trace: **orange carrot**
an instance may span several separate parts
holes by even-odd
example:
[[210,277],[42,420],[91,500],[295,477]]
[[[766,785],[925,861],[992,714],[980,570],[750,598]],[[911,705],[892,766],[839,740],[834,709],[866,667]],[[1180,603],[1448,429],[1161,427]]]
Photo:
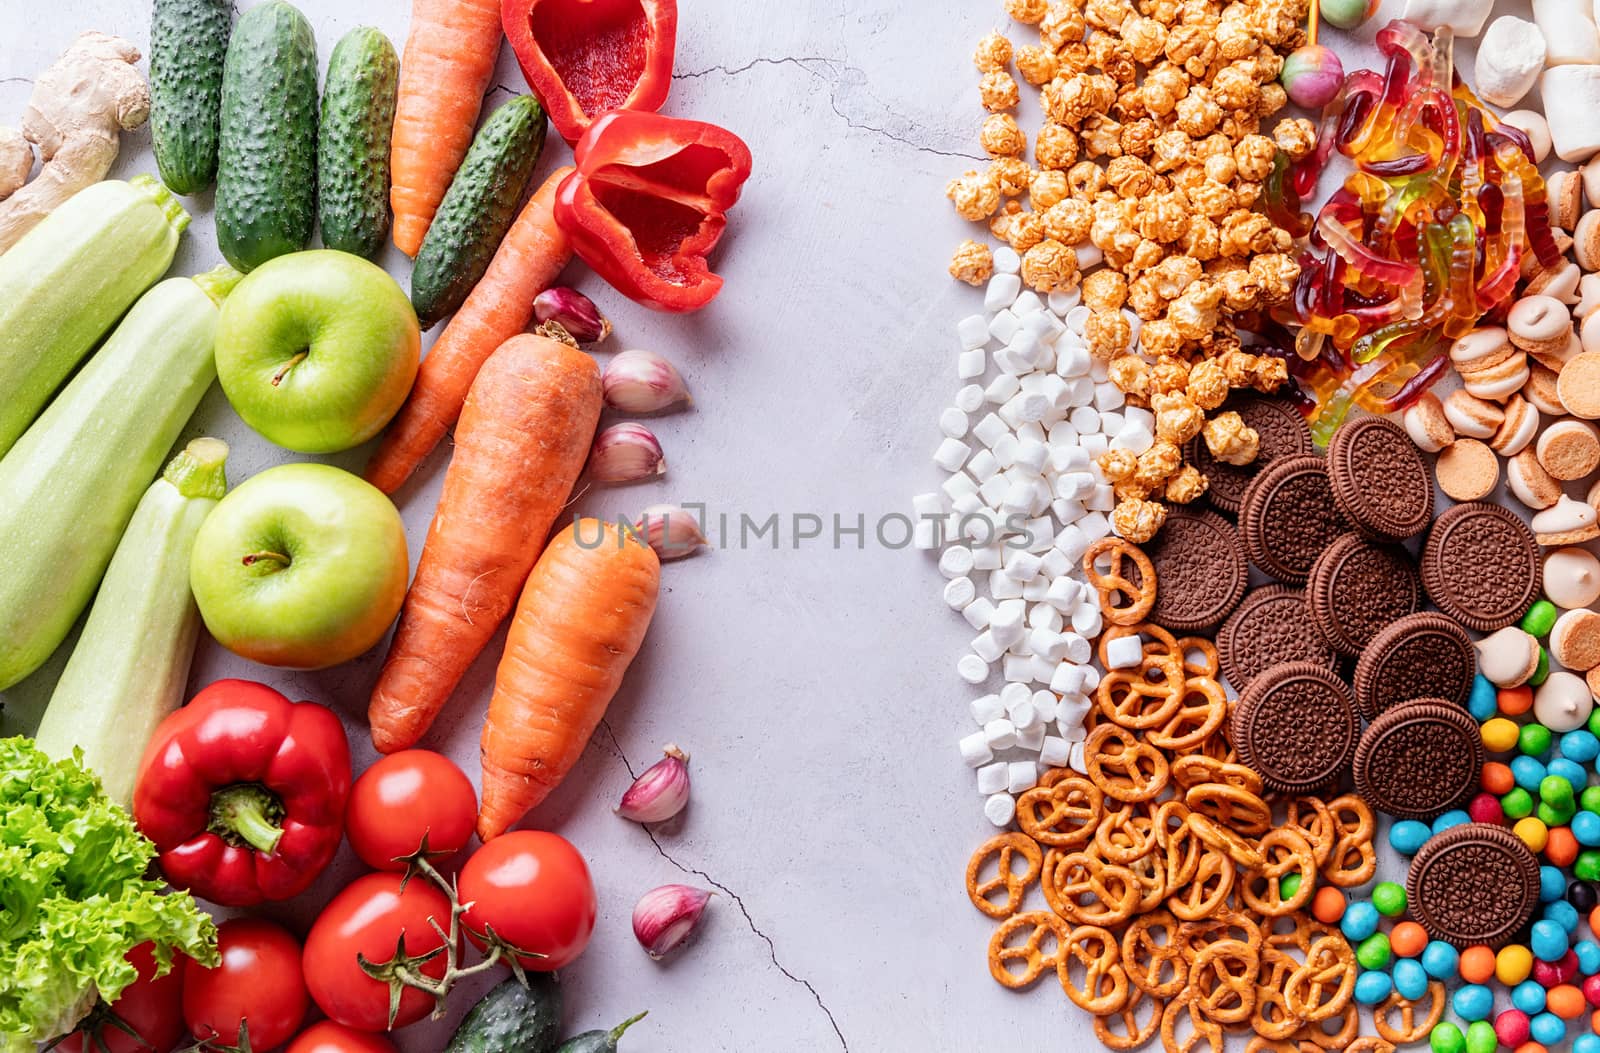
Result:
[[477,832],[485,842],[506,831],[550,793],[578,760],[644,639],[657,601],[661,565],[651,549],[613,524],[582,518],[555,536],[536,564],[524,588],[511,624],[481,739],[482,787]]
[[433,217],[472,140],[483,98],[493,77],[502,39],[501,0],[413,0],[411,25],[401,61],[391,145],[391,199],[394,243],[408,256],[415,256]]
[[428,729],[468,669],[509,612],[585,462],[602,407],[600,373],[592,357],[567,344],[540,335],[519,335],[504,343],[483,366],[466,400],[439,502],[392,643],[369,704],[369,722],[374,746],[385,754],[413,746]]
[[557,187],[573,169],[557,169],[530,199],[503,240],[484,275],[423,359],[410,397],[390,426],[366,471],[366,479],[387,495],[400,487],[455,423],[474,378],[486,359],[504,342],[525,329],[533,318],[533,299],[553,282],[570,259],[572,252],[565,236],[554,223],[552,208]]

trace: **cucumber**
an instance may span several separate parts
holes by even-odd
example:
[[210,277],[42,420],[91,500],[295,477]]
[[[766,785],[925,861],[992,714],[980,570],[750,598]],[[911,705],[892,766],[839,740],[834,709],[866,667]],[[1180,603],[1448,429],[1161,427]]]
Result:
[[556,976],[552,973],[529,972],[527,988],[514,978],[506,980],[491,990],[465,1016],[444,1053],[549,1053],[560,1039],[562,996]]
[[412,279],[412,301],[422,325],[427,328],[459,307],[485,272],[495,252],[513,222],[547,137],[543,107],[531,96],[517,96],[498,108],[480,129],[450,185],[416,255]]
[[312,29],[300,11],[282,0],[271,0],[242,14],[229,43],[223,74],[215,216],[218,244],[226,260],[243,272],[274,258],[307,247],[315,222],[317,126],[317,59]]
[[239,277],[231,268],[221,267],[205,275],[164,280],[141,298],[89,362],[0,462],[0,691],[11,686],[36,669],[62,641],[92,597],[131,515],[216,373],[212,351],[221,300]]
[[396,103],[398,59],[393,45],[379,29],[359,26],[340,39],[330,58],[322,99],[317,158],[319,218],[324,246],[369,258],[375,256],[386,240],[390,222],[390,141]]
[[139,176],[128,182],[108,181],[92,184],[69,199],[0,256],[0,457],[12,447],[82,358],[169,266],[189,217],[173,195],[150,176]]
[[632,1017],[610,1030],[591,1030],[572,1037],[562,1043],[553,1053],[617,1053],[619,1039],[632,1025],[647,1015],[646,1011]]
[[189,559],[202,522],[226,491],[225,462],[229,448],[219,439],[198,438],[175,457],[142,497],[113,555],[85,625],[53,694],[36,736],[36,745],[52,758],[66,759],[81,747],[85,764],[98,775],[111,799],[129,808],[143,751],[161,720],[181,706],[201,621],[189,585]]
[[150,55],[151,132],[152,146],[163,182],[176,193],[189,196],[208,188],[216,177],[223,64],[231,31],[231,0],[155,0],[152,13]]

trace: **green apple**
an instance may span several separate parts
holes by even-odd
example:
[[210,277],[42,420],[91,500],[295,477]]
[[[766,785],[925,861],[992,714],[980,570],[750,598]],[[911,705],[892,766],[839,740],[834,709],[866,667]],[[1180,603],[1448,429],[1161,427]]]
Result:
[[400,515],[386,496],[356,475],[322,464],[298,463],[273,467],[252,477],[228,494],[205,520],[195,542],[190,565],[191,588],[210,635],[234,653],[268,665],[312,669],[338,664],[360,655],[379,641],[399,612],[406,590],[409,565],[405,534]]
[[348,449],[376,435],[400,408],[416,377],[420,351],[420,326],[407,294],[383,269],[357,256],[333,250],[315,250],[279,256],[249,273],[224,301],[216,334],[216,361],[220,383],[231,405],[245,422],[273,443],[303,453],[328,453]]

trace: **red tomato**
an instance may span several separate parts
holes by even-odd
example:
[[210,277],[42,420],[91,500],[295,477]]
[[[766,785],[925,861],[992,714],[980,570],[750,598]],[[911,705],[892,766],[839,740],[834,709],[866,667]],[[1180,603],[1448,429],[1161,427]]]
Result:
[[471,904],[462,917],[470,938],[481,948],[483,943],[477,934],[492,926],[496,934],[522,951],[541,953],[545,958],[522,957],[523,967],[541,972],[562,969],[580,956],[590,940],[596,919],[596,893],[585,861],[571,843],[551,832],[523,830],[507,833],[482,846],[468,860],[459,874],[459,892],[462,902]]
[[378,1035],[349,1028],[331,1021],[323,1021],[302,1032],[287,1049],[286,1053],[395,1053],[395,1047],[386,1039]]
[[218,1039],[225,1045],[237,1044],[242,1024],[247,1024],[251,1048],[268,1051],[282,1045],[298,1030],[308,1007],[306,984],[302,975],[300,943],[286,929],[265,920],[242,918],[228,921],[217,927],[221,964],[211,970],[190,962],[184,971],[182,999],[184,1019],[191,1034],[199,1040]]
[[140,1036],[141,1041],[109,1021],[104,1008],[98,1007],[73,1035],[58,1047],[68,1053],[170,1053],[186,1032],[181,1008],[185,960],[182,955],[176,955],[171,970],[155,978],[154,944],[146,943],[132,948],[125,957],[138,971],[138,979],[121,993],[108,1010]]
[[[430,917],[447,932],[452,912],[448,896],[420,876],[402,885],[402,875],[377,872],[356,879],[327,905],[314,923],[306,941],[303,961],[311,997],[333,1021],[363,1031],[383,1031],[389,1028],[390,986],[365,974],[357,960],[358,953],[374,964],[391,960],[403,935],[406,955],[419,956],[444,945],[428,921]],[[409,986],[402,993],[393,1027],[403,1027],[428,1015],[434,1007],[432,996]],[[419,968],[426,975],[438,980],[448,968],[445,954],[441,954]]]
[[432,859],[446,859],[465,847],[474,829],[477,810],[475,791],[465,774],[447,758],[428,750],[411,749],[385,756],[372,765],[352,786],[346,813],[346,832],[353,849],[366,864],[374,869],[399,872],[406,867],[394,859],[416,852],[426,834]]

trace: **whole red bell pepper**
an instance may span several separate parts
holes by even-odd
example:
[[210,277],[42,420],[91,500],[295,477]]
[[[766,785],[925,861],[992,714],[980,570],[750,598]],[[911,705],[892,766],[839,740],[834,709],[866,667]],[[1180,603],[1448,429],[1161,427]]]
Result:
[[574,144],[594,119],[613,109],[655,111],[664,103],[670,90],[677,28],[677,0],[502,0],[502,24],[527,82],[567,144]]
[[266,685],[231,678],[212,683],[159,725],[142,758],[134,795],[133,814],[142,832],[155,843],[162,872],[171,885],[225,906],[245,906],[292,897],[307,888],[332,859],[340,843],[351,774],[348,743],[341,722],[331,710],[312,702],[295,703]]
[[711,272],[706,258],[725,230],[727,210],[735,204],[753,165],[747,145],[731,132],[711,124],[648,113],[617,111],[597,119],[575,146],[576,169],[558,188],[553,216],[579,256],[614,288],[640,303],[669,312],[693,311],[707,304],[722,287],[722,278]]

